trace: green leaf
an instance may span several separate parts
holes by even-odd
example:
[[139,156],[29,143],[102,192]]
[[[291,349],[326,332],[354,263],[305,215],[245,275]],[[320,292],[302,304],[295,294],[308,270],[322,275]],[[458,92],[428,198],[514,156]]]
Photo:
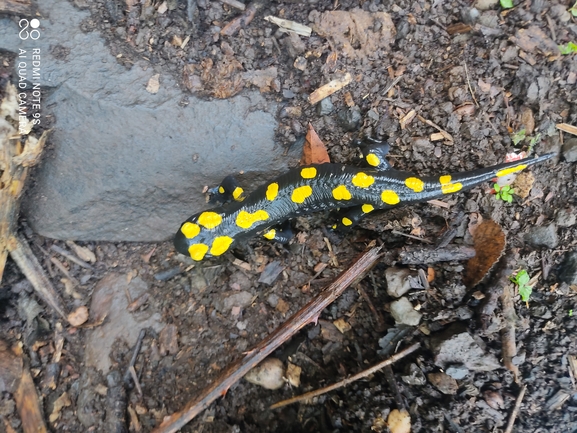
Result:
[[569,10],[574,17],[577,17],[577,0],[575,3]]
[[512,137],[513,144],[516,146],[518,144],[524,140],[525,140],[526,136],[526,131],[525,129],[521,129],[521,130],[515,133]]
[[493,187],[496,193],[499,193],[501,189],[501,188],[498,184],[494,184],[494,187]]
[[520,286],[519,289],[519,293],[523,301],[526,302],[528,301],[532,292],[532,288],[528,286]]
[[502,8],[507,9],[509,9],[513,7],[513,1],[511,0],[500,0],[500,4]]
[[528,284],[530,280],[530,279],[529,275],[526,270],[522,270],[517,273],[517,274],[515,278],[515,282],[520,286],[524,286]]
[[577,46],[574,42],[570,42],[565,45],[559,45],[558,47],[562,55],[566,55],[570,54],[575,53],[577,52]]
[[509,203],[512,203],[513,199],[514,198],[510,195],[508,195],[505,197],[505,201]]

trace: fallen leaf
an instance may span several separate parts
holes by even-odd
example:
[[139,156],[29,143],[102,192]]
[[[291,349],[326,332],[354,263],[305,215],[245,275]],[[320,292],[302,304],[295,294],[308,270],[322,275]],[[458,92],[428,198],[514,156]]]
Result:
[[326,148],[324,144],[318,136],[311,123],[309,123],[308,131],[305,139],[305,143],[303,149],[303,154],[299,165],[305,165],[326,163],[330,163],[330,159]]
[[333,322],[333,323],[339,331],[343,334],[352,329],[351,325],[343,319],[341,317]]
[[481,282],[500,258],[504,250],[506,243],[506,237],[501,227],[495,222],[491,220],[484,220],[475,230],[473,234],[473,239],[476,256],[467,262],[463,282],[468,288],[472,288]]
[[55,400],[53,406],[53,410],[49,417],[49,421],[53,423],[54,422],[58,419],[60,415],[60,411],[61,411],[63,407],[67,407],[71,405],[71,401],[69,397],[67,392],[64,392],[60,397]]
[[300,378],[302,370],[302,368],[296,365],[289,362],[287,366],[286,377],[287,380],[290,385],[294,387],[299,387],[300,385]]

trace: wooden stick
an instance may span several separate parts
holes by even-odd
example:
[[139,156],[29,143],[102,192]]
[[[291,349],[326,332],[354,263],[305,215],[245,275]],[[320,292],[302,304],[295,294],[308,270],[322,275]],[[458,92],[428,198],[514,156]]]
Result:
[[258,344],[241,359],[231,365],[209,386],[187,404],[184,409],[165,418],[161,425],[155,429],[152,433],[172,433],[181,428],[198,415],[220,396],[224,396],[228,389],[239,380],[251,369],[310,322],[316,322],[320,313],[342,294],[344,290],[364,276],[376,263],[380,256],[380,247],[375,247],[366,252],[358,259],[329,286],[290,318],[272,334]]
[[55,290],[36,257],[25,240],[18,236],[12,236],[9,241],[10,255],[22,272],[31,283],[39,297],[45,301],[60,317],[67,321],[67,316],[64,310],[62,300]]
[[514,423],[518,413],[527,388],[527,385],[523,385],[515,403],[515,405],[512,412],[506,428],[504,432],[505,433],[511,433],[513,428]]
[[355,381],[368,376],[385,367],[390,365],[415,351],[420,347],[420,343],[416,343],[406,349],[366,370],[351,377],[326,387],[289,399],[282,401],[270,406],[270,409],[276,409],[299,401],[308,400],[347,385]]

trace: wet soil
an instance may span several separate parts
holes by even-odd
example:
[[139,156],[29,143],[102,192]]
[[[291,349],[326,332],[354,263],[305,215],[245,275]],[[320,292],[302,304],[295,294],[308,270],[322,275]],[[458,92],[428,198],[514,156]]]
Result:
[[[453,391],[434,385],[430,373],[444,372],[435,362],[433,338],[459,322],[489,355],[503,358],[501,330],[506,322],[500,303],[482,324],[483,298],[498,283],[491,274],[473,293],[463,285],[464,261],[413,265],[434,275],[428,288],[411,290],[406,296],[422,315],[421,324],[408,331],[399,346],[420,342],[424,347],[392,368],[388,376],[382,372],[316,399],[311,405],[297,404],[270,411],[272,403],[334,382],[365,369],[386,357],[379,343],[396,324],[389,312],[394,299],[386,293],[385,263],[378,264],[363,281],[346,293],[275,356],[302,368],[299,388],[286,385],[274,392],[242,381],[182,430],[187,432],[330,431],[388,431],[384,423],[392,409],[407,409],[414,432],[503,431],[522,385],[528,386],[513,432],[571,432],[577,430],[577,389],[570,371],[570,355],[577,355],[576,287],[558,280],[565,254],[577,246],[577,226],[559,218],[561,210],[575,211],[577,204],[577,167],[561,157],[562,141],[568,138],[554,128],[557,123],[577,124],[575,56],[559,54],[554,47],[577,39],[577,28],[567,2],[521,2],[505,13],[497,4],[484,11],[465,1],[282,1],[259,4],[253,21],[230,37],[219,32],[242,12],[218,1],[118,2],[114,0],[76,1],[76,5],[91,10],[85,29],[103,32],[116,59],[129,68],[135,59],[148,59],[155,71],[173,74],[185,90],[202,98],[229,97],[253,86],[281,105],[277,135],[279,154],[299,146],[310,122],[326,145],[333,162],[359,164],[358,138],[367,136],[390,141],[392,166],[423,175],[469,170],[502,162],[510,151],[559,152],[553,163],[535,167],[531,192],[524,200],[516,196],[511,203],[496,199],[489,185],[444,199],[449,206],[422,204],[378,215],[345,234],[330,232],[335,216],[321,213],[293,221],[297,237],[287,246],[255,240],[216,261],[198,264],[175,254],[172,245],[84,243],[97,257],[91,269],[84,269],[49,250],[53,244],[66,248],[67,244],[35,236],[22,220],[22,229],[72,310],[84,304],[95,314],[99,281],[111,275],[138,283],[146,297],[135,310],[149,317],[158,313],[162,327],[148,325],[135,366],[141,388],[118,392],[134,348],[119,339],[113,346],[108,360],[113,374],[104,375],[93,367],[104,354],[87,355],[92,329],[63,327],[49,310],[30,308],[31,288],[10,260],[2,283],[0,331],[11,344],[22,343],[52,431],[120,431],[124,421],[111,408],[127,404],[126,426],[147,433],[213,381],[224,368],[276,328],[344,270],[373,240],[390,250],[434,243],[448,227],[455,227],[455,244],[470,243],[469,223],[480,215],[497,222],[506,232],[509,263],[538,277],[528,304],[515,295],[518,382],[505,367],[487,371],[466,371]],[[329,97],[332,103],[312,107],[307,98],[312,91],[347,72],[354,77],[348,86]],[[310,38],[287,35],[262,18],[272,15],[317,27]],[[2,429],[22,430],[10,393],[1,394]],[[536,226],[554,225],[557,241],[544,246],[531,245],[525,236]],[[380,33],[387,20],[388,13],[396,29],[369,46],[362,32]],[[415,117],[407,121],[412,110],[450,134],[454,141],[430,139],[438,130]],[[339,23],[354,22],[349,28],[325,26],[334,10],[350,12],[337,17]],[[65,337],[61,360],[53,361],[55,335]],[[70,275],[66,277],[50,263],[52,255],[65,263]],[[71,403],[55,413],[55,400],[67,392]],[[332,322],[342,319],[350,326],[340,333]],[[46,379],[55,368],[59,371],[53,384]],[[78,281],[73,290],[65,280],[71,277]],[[518,133],[524,129],[527,138],[517,143]]]

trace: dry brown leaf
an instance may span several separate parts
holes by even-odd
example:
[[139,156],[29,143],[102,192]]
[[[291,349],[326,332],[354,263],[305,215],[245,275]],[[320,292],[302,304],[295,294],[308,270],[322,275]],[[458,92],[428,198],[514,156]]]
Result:
[[474,247],[476,252],[476,256],[467,262],[463,282],[468,288],[472,288],[482,281],[491,269],[497,262],[503,253],[506,243],[506,238],[501,226],[491,220],[484,220],[475,230],[473,234]]
[[530,26],[526,29],[519,29],[516,33],[514,37],[511,37],[512,41],[521,49],[531,53],[539,52],[547,56],[560,54],[557,44],[550,38],[547,35],[540,27],[533,25],[535,26]]
[[66,241],[67,246],[69,246],[74,252],[78,257],[84,261],[91,263],[95,263],[96,262],[96,258],[94,253],[89,249],[85,247],[77,245],[72,241]]
[[305,165],[326,163],[330,163],[330,159],[325,146],[318,136],[311,123],[309,123],[308,131],[305,139],[305,143],[303,149],[303,154],[299,165]]
[[79,326],[83,324],[88,320],[89,314],[88,308],[85,306],[80,306],[70,313],[68,315],[68,321],[71,325],[75,327]]

